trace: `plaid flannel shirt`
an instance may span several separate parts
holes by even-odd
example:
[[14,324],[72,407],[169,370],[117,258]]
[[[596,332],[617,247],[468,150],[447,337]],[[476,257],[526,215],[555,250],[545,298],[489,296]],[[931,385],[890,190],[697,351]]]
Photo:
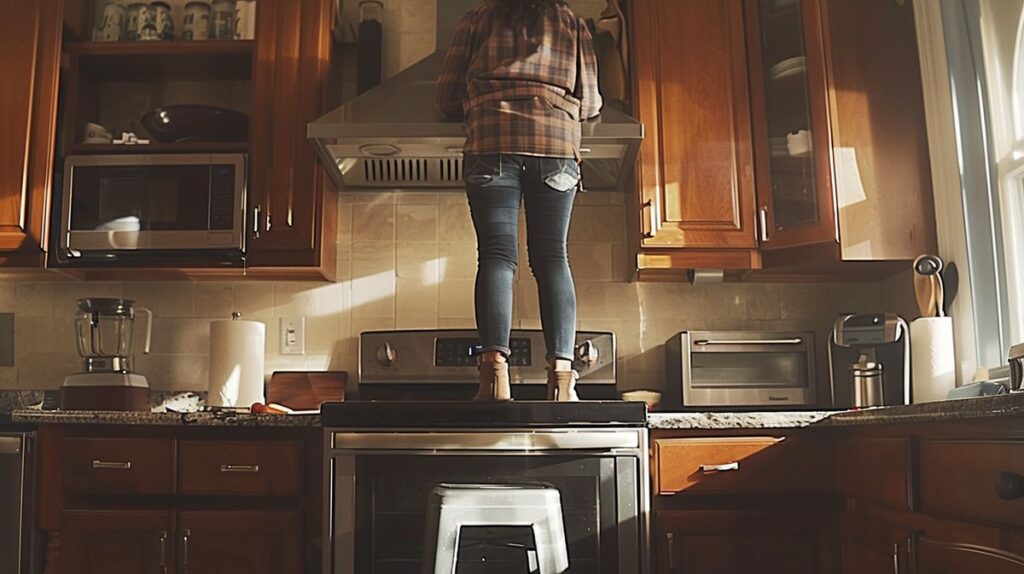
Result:
[[552,157],[579,158],[581,122],[598,115],[602,104],[597,78],[597,61],[588,27],[566,6],[560,4],[545,14],[531,30],[521,27],[517,30],[503,25],[489,0],[465,14],[458,24],[436,87],[436,104],[448,118],[459,118],[465,121],[467,138],[465,152],[478,154],[505,153]]

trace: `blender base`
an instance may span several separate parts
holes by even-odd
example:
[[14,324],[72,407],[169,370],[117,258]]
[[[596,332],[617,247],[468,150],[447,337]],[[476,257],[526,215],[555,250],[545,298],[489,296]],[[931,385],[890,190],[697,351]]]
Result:
[[61,389],[61,410],[101,410],[149,412],[151,407],[148,382],[143,375],[131,373],[80,373],[67,376]]

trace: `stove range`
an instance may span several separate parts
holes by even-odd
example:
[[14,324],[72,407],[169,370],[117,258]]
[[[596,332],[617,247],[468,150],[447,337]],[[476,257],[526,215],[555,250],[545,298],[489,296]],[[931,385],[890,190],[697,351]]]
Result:
[[[407,330],[362,332],[359,339],[358,386],[355,395],[360,400],[410,400],[449,401],[468,400],[475,394],[477,385],[477,356],[481,347],[475,330]],[[616,384],[616,350],[614,334],[609,332],[582,331],[577,333],[574,361],[574,367],[580,375],[577,390],[581,398],[592,400],[618,399]],[[542,330],[513,330],[510,339],[511,354],[509,358],[512,395],[514,399],[543,399],[546,395],[546,350]]]

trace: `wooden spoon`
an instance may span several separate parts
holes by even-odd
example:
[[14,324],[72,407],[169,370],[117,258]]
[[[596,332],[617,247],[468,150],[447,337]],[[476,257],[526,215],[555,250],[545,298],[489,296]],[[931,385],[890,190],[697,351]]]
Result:
[[933,296],[932,277],[915,272],[913,278],[915,295],[921,316],[926,317],[931,316],[935,307],[932,297]]

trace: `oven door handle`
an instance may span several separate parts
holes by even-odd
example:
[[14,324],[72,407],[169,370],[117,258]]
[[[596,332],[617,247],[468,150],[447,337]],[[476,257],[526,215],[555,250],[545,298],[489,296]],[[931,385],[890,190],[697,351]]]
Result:
[[708,339],[698,340],[694,342],[695,345],[702,346],[731,345],[800,345],[804,343],[803,338],[797,337],[784,339],[770,339],[760,340],[744,339],[724,340]]
[[640,448],[639,434],[635,432],[581,430],[569,432],[545,431],[504,433],[500,432],[448,432],[442,433],[420,432],[384,432],[376,433],[354,432],[333,432],[333,450],[340,451],[377,450],[400,451],[483,451],[512,452],[555,450],[621,449]]

